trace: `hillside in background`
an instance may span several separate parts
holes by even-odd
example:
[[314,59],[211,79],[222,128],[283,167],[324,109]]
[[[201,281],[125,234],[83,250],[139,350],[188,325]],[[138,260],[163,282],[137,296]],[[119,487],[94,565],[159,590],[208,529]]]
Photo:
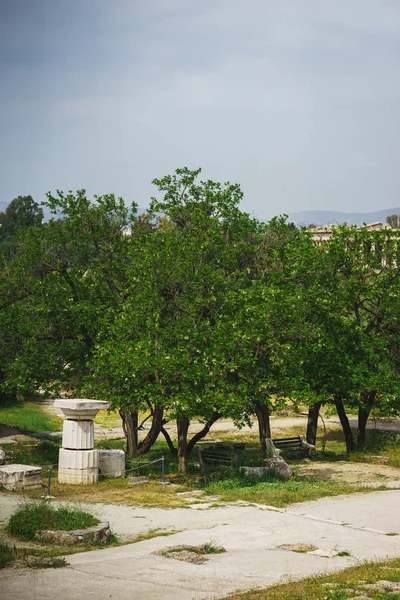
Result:
[[400,207],[395,208],[385,209],[376,212],[364,213],[349,213],[333,211],[320,211],[316,210],[312,211],[302,211],[289,214],[289,222],[293,222],[296,226],[307,226],[311,224],[318,226],[326,225],[331,223],[340,224],[345,222],[352,225],[356,225],[369,224],[375,222],[379,222],[386,223],[386,217],[395,214],[400,214]]

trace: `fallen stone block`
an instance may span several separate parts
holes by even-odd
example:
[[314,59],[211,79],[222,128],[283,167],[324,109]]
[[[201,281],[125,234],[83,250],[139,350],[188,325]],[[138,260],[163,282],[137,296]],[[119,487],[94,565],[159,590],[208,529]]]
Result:
[[289,466],[283,458],[278,456],[273,458],[265,459],[265,465],[260,467],[248,467],[246,466],[240,467],[240,471],[244,473],[245,476],[250,477],[274,477],[285,480],[289,479],[292,475],[292,472]]
[[130,485],[134,486],[136,485],[145,484],[149,482],[149,481],[148,477],[144,476],[140,476],[136,477],[131,477],[127,480],[129,481]]
[[23,491],[27,489],[38,488],[42,488],[42,471],[41,467],[18,464],[10,464],[6,465],[0,466],[0,486],[2,486],[6,489],[12,491]]
[[106,477],[116,478],[124,475],[125,471],[125,452],[122,450],[116,450],[101,449],[99,452],[99,470],[100,474]]
[[291,469],[284,459],[280,456],[276,457],[268,458],[264,460],[264,465],[267,470],[267,474],[271,476],[276,477],[283,480],[287,480],[291,478],[293,473]]

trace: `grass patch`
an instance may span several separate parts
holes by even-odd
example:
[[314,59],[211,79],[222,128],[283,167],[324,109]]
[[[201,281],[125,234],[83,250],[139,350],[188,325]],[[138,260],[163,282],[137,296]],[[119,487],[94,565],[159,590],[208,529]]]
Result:
[[40,502],[26,502],[21,505],[10,518],[7,527],[7,532],[12,535],[24,540],[34,540],[36,533],[46,530],[64,530],[83,529],[98,524],[100,521],[90,514],[86,512],[66,507],[60,507],[56,508],[44,501]]
[[148,540],[157,537],[161,537],[170,536],[181,532],[183,530],[167,530],[159,528],[155,528],[143,533],[137,535],[134,539],[129,542],[131,543],[135,543]]
[[357,595],[369,596],[375,600],[395,600],[399,598],[399,594],[384,594],[363,589],[363,584],[375,583],[380,580],[386,580],[396,582],[400,581],[400,558],[379,563],[366,563],[345,569],[341,572],[319,577],[312,577],[295,582],[276,585],[264,590],[250,591],[228,596],[223,600],[347,600]]
[[218,495],[223,501],[232,502],[239,500],[260,504],[272,505],[278,507],[284,507],[290,504],[314,500],[324,497],[368,491],[364,488],[351,485],[303,477],[295,477],[288,481],[270,480],[258,480],[236,476],[235,478],[219,481],[215,481],[207,485],[205,489],[207,494]]
[[0,407],[0,423],[11,427],[15,427],[24,431],[41,432],[52,432],[61,430],[62,419],[46,413],[37,405],[27,402],[16,402],[8,402]]
[[38,441],[34,439],[28,443],[2,444],[2,447],[10,458],[9,462],[20,464],[39,465],[39,466],[48,465],[58,465],[59,449],[61,445],[61,441],[45,440]]
[[119,414],[118,410],[111,411],[100,410],[97,414],[94,420],[95,423],[105,428],[109,428],[122,427],[122,420]]

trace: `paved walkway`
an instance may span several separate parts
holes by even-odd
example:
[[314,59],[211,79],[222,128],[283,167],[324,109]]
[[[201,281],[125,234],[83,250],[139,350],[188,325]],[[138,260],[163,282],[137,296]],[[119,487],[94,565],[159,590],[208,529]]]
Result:
[[[297,505],[281,510],[260,506],[239,504],[213,508],[206,504],[189,504],[187,509],[157,509],[108,505],[91,505],[95,513],[108,519],[114,532],[121,536],[130,536],[157,528],[183,530],[168,537],[162,537],[124,546],[68,556],[69,567],[63,569],[38,571],[28,570],[5,570],[0,573],[0,587],[3,597],[9,600],[73,600],[80,598],[102,600],[110,599],[127,600],[209,600],[223,597],[232,591],[268,586],[289,578],[300,578],[313,574],[329,572],[344,568],[360,561],[400,556],[400,536],[387,534],[400,533],[400,489],[316,501]],[[210,541],[223,546],[227,553],[210,556],[207,563],[200,565],[187,563],[152,554],[154,550],[177,544],[201,544]],[[319,548],[314,552],[301,554],[279,548],[280,544],[312,543]],[[0,495],[0,520],[6,519],[16,502],[15,496]],[[350,556],[337,556],[340,551],[350,552]]]

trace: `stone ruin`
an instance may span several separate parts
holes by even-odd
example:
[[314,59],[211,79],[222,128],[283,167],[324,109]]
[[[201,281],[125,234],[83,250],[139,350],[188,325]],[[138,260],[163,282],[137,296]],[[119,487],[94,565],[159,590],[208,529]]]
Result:
[[59,483],[80,484],[91,484],[97,482],[99,477],[99,451],[94,448],[94,418],[99,410],[109,408],[109,402],[86,399],[62,399],[54,400],[54,406],[61,409],[64,415],[62,446],[59,452],[58,479]]

